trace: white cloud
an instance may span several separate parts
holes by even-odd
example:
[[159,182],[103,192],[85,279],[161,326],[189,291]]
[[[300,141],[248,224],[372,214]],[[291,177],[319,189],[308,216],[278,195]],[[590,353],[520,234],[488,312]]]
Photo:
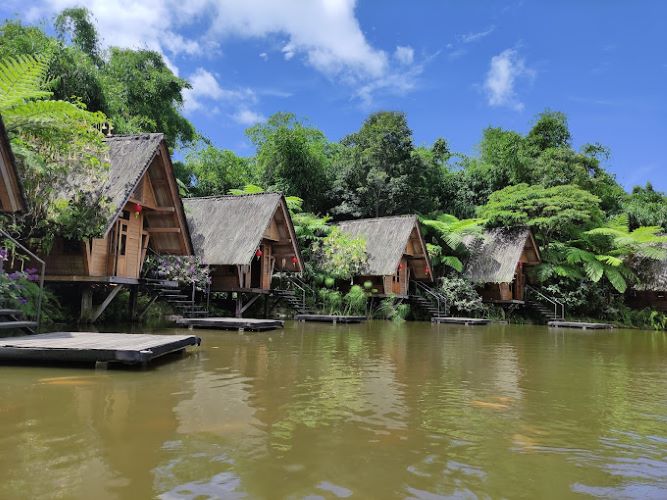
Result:
[[238,123],[245,126],[250,126],[255,124],[266,120],[266,117],[259,113],[252,111],[248,109],[240,109],[231,115],[231,118]]
[[400,63],[406,65],[411,65],[414,60],[414,49],[409,46],[397,46],[394,54],[394,58]]
[[265,52],[263,52],[259,54],[259,56],[262,60],[267,61],[269,57],[267,56],[269,55]]
[[495,26],[491,26],[486,30],[479,32],[471,32],[460,36],[459,38],[462,43],[473,43],[478,41],[484,38],[489,35],[495,31]]
[[[231,37],[281,40],[280,49],[286,60],[300,61],[328,77],[351,87],[354,94],[362,87],[385,86],[397,81],[399,89],[405,89],[396,73],[411,69],[414,64],[414,51],[410,46],[398,47],[392,58],[385,51],[371,45],[363,32],[355,13],[357,0],[87,0],[85,4],[95,19],[104,45],[134,48],[147,48],[161,52],[172,69],[178,73],[179,57],[208,56],[215,53],[220,43]],[[65,8],[83,4],[80,0],[33,0],[30,11],[31,19],[48,18]],[[265,60],[269,54],[261,51],[260,57]]]
[[191,75],[187,79],[193,88],[183,90],[184,100],[184,110],[189,113],[200,110],[214,110],[219,109],[219,104],[224,103],[225,105],[242,106],[245,108],[250,105],[256,103],[257,99],[255,92],[250,89],[238,89],[232,90],[223,88],[214,75],[205,69],[200,67]]
[[521,58],[516,50],[512,49],[507,49],[490,59],[490,67],[484,83],[484,89],[487,95],[487,101],[490,106],[499,107],[509,107],[518,111],[522,110],[524,106],[522,102],[518,99],[515,88],[517,80],[523,78],[532,79],[535,75],[535,71],[527,67],[523,58]]

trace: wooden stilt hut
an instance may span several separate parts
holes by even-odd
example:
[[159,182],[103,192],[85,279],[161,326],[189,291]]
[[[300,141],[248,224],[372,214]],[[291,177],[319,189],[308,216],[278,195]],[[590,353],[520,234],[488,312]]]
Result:
[[[80,283],[82,291],[82,319],[94,321],[122,288],[127,287],[135,295],[147,253],[179,255],[192,255],[192,245],[168,149],[162,134],[153,133],[108,137],[110,169],[109,180],[103,188],[103,195],[111,201],[112,212],[102,237],[84,241],[76,241],[59,238],[55,240],[52,250],[45,258],[47,265],[47,281],[66,283]],[[93,309],[92,298],[93,287],[99,290],[105,284],[108,294],[100,307]]]
[[0,119],[0,213],[6,213],[10,214],[25,211],[26,207],[26,203],[17,171],[15,161],[7,134],[1,116]]
[[378,291],[374,295],[381,297],[393,295],[399,298],[408,298],[410,280],[433,282],[430,262],[424,241],[420,231],[417,217],[413,215],[397,216],[354,220],[341,222],[337,226],[346,234],[355,238],[360,237],[365,240],[368,257],[367,267],[361,276],[354,278],[355,283],[360,284],[370,281],[373,289]]
[[258,298],[272,293],[272,280],[276,272],[303,272],[303,263],[298,247],[293,224],[284,197],[276,192],[236,196],[226,196],[183,199],[195,252],[211,270],[211,291],[236,293],[236,316],[240,317]]
[[465,276],[478,287],[480,294],[485,301],[496,303],[521,304],[525,301],[526,267],[538,265],[541,261],[539,250],[531,231],[525,228],[509,229],[499,228],[485,231],[477,247],[472,251],[472,255],[465,268]]

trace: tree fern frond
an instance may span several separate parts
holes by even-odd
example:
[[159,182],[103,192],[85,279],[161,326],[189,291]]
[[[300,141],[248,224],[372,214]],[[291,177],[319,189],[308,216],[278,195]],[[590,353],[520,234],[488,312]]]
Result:
[[4,110],[31,100],[48,98],[53,94],[43,89],[48,68],[49,60],[46,56],[19,55],[19,56],[0,59],[0,110]]

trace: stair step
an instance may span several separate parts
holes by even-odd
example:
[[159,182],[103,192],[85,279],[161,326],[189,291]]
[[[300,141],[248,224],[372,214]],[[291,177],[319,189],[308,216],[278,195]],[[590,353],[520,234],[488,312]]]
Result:
[[9,315],[10,316],[21,315],[23,311],[16,309],[0,309],[0,316],[5,316]]
[[37,322],[29,321],[5,321],[0,323],[0,329],[12,329],[31,328],[35,328],[38,326]]

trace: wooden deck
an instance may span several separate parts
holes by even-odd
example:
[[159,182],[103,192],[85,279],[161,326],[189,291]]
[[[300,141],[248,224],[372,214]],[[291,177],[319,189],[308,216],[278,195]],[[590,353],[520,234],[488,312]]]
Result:
[[243,331],[264,331],[278,329],[284,327],[284,321],[280,320],[244,318],[218,317],[210,317],[208,318],[182,318],[177,320],[177,324],[190,327],[210,329],[234,330]]
[[173,352],[184,350],[188,346],[200,345],[200,339],[195,336],[81,332],[52,332],[47,334],[0,338],[0,361],[30,362],[81,363],[95,363],[100,362],[130,364],[145,364],[157,358]]
[[549,327],[558,328],[568,328],[588,330],[589,329],[612,329],[613,325],[605,323],[580,322],[572,321],[549,321],[548,324]]
[[451,317],[435,317],[430,321],[437,324],[459,324],[468,326],[471,325],[484,325],[488,324],[491,320],[480,318]]
[[313,314],[299,314],[295,316],[295,320],[301,322],[323,322],[336,324],[341,323],[341,324],[360,323],[368,319],[364,316],[349,316],[335,315]]

